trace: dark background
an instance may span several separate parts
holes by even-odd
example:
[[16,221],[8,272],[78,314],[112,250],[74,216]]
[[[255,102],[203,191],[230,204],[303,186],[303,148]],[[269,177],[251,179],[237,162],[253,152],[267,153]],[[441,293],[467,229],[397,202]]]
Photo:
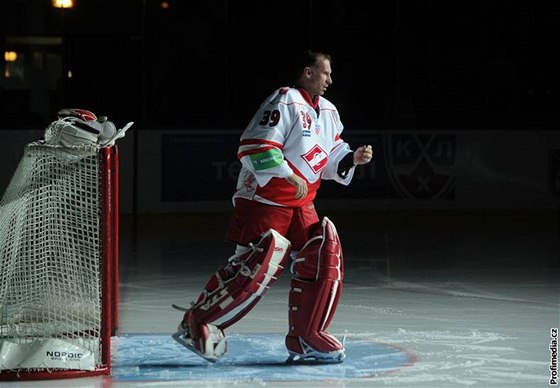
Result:
[[[435,1],[291,0],[168,0],[166,9],[163,0],[76,0],[74,9],[53,9],[50,0],[0,0],[0,53],[15,51],[19,59],[13,64],[0,57],[0,150],[5,159],[0,177],[0,189],[6,186],[19,161],[23,147],[56,118],[56,111],[65,107],[83,108],[108,117],[120,128],[131,120],[135,126],[119,144],[121,155],[120,191],[123,236],[130,236],[128,260],[139,260],[152,254],[152,246],[142,247],[142,231],[161,234],[161,248],[180,251],[175,244],[207,244],[207,233],[214,233],[213,241],[222,241],[228,222],[236,176],[235,155],[239,135],[263,100],[275,89],[293,83],[290,64],[293,54],[308,47],[327,52],[333,56],[333,84],[325,96],[339,108],[349,144],[374,144],[375,162],[360,170],[350,188],[325,182],[317,203],[319,214],[331,216],[348,248],[348,257],[395,257],[391,272],[404,268],[484,268],[542,267],[559,268],[560,207],[555,204],[560,194],[560,148],[556,133],[559,121],[558,30],[560,15],[556,1],[460,0]],[[402,144],[410,146],[410,159],[397,157]],[[413,190],[428,179],[433,185],[430,191]],[[229,244],[222,256],[231,254]]]
[[[15,51],[20,54],[18,65],[7,64],[2,57],[0,92],[0,128],[42,127],[52,121],[58,109],[69,106],[89,109],[116,122],[135,120],[135,128],[243,128],[263,99],[277,87],[291,84],[290,58],[293,53],[309,47],[331,53],[333,57],[333,85],[326,96],[337,105],[347,128],[492,129],[552,129],[557,127],[559,97],[557,41],[560,14],[552,1],[415,1],[269,0],[167,0],[169,8],[162,8],[162,0],[75,0],[75,8],[64,10],[53,8],[49,0],[1,0],[0,5],[0,52]],[[39,37],[59,37],[59,44],[41,45],[35,40]],[[19,76],[13,69],[8,80],[5,69],[10,66],[18,66]],[[72,78],[66,77],[67,70],[72,70]]]

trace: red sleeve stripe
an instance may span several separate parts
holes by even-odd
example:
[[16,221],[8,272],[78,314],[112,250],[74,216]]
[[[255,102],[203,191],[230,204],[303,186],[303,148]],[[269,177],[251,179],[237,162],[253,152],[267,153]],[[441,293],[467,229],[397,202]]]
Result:
[[277,148],[278,147],[268,146],[264,146],[266,147],[252,148],[251,149],[244,151],[238,152],[237,157],[239,160],[243,157],[248,155],[252,155],[262,153],[268,151],[268,150]]
[[276,148],[281,149],[283,148],[283,144],[263,139],[245,139],[247,140],[243,140],[240,142],[240,146],[253,145],[269,145]]

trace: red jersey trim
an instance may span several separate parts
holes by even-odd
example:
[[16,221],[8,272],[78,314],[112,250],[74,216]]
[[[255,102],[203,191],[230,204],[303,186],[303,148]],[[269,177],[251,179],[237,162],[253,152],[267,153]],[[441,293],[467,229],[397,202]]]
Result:
[[302,88],[298,88],[298,90],[306,102],[312,107],[316,110],[317,110],[319,106],[320,96],[318,95],[317,94],[316,99],[314,102],[313,100],[309,93],[304,89]]
[[267,144],[277,148],[282,149],[283,148],[283,144],[263,139],[245,139],[240,142],[240,146],[250,145],[257,144]]
[[321,183],[321,179],[319,179],[313,183],[309,183],[297,168],[288,162],[295,174],[304,179],[307,183],[308,189],[308,193],[306,197],[301,199],[295,199],[296,188],[292,185],[284,178],[273,177],[264,187],[258,186],[257,187],[254,194],[267,200],[288,207],[299,207],[314,200]]
[[271,146],[264,146],[266,147],[261,147],[240,152],[237,154],[237,158],[240,159],[245,156],[257,154],[265,152],[272,149],[277,149],[277,147]]

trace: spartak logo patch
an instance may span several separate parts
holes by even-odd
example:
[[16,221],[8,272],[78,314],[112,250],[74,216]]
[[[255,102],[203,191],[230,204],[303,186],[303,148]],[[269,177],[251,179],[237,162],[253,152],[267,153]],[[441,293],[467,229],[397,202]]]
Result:
[[315,145],[310,151],[305,154],[301,155],[301,156],[307,163],[310,167],[316,174],[320,172],[326,165],[328,161],[328,156],[326,152],[322,148],[317,145]]

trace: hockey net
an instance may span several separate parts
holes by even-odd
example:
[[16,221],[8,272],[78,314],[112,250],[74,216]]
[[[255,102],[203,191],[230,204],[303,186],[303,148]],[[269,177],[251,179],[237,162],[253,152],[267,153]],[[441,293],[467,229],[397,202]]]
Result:
[[117,321],[118,249],[118,155],[116,146],[103,148],[81,149],[35,142],[27,145],[22,159],[0,203],[0,380],[62,378],[106,374],[110,373],[110,339],[116,332]]

